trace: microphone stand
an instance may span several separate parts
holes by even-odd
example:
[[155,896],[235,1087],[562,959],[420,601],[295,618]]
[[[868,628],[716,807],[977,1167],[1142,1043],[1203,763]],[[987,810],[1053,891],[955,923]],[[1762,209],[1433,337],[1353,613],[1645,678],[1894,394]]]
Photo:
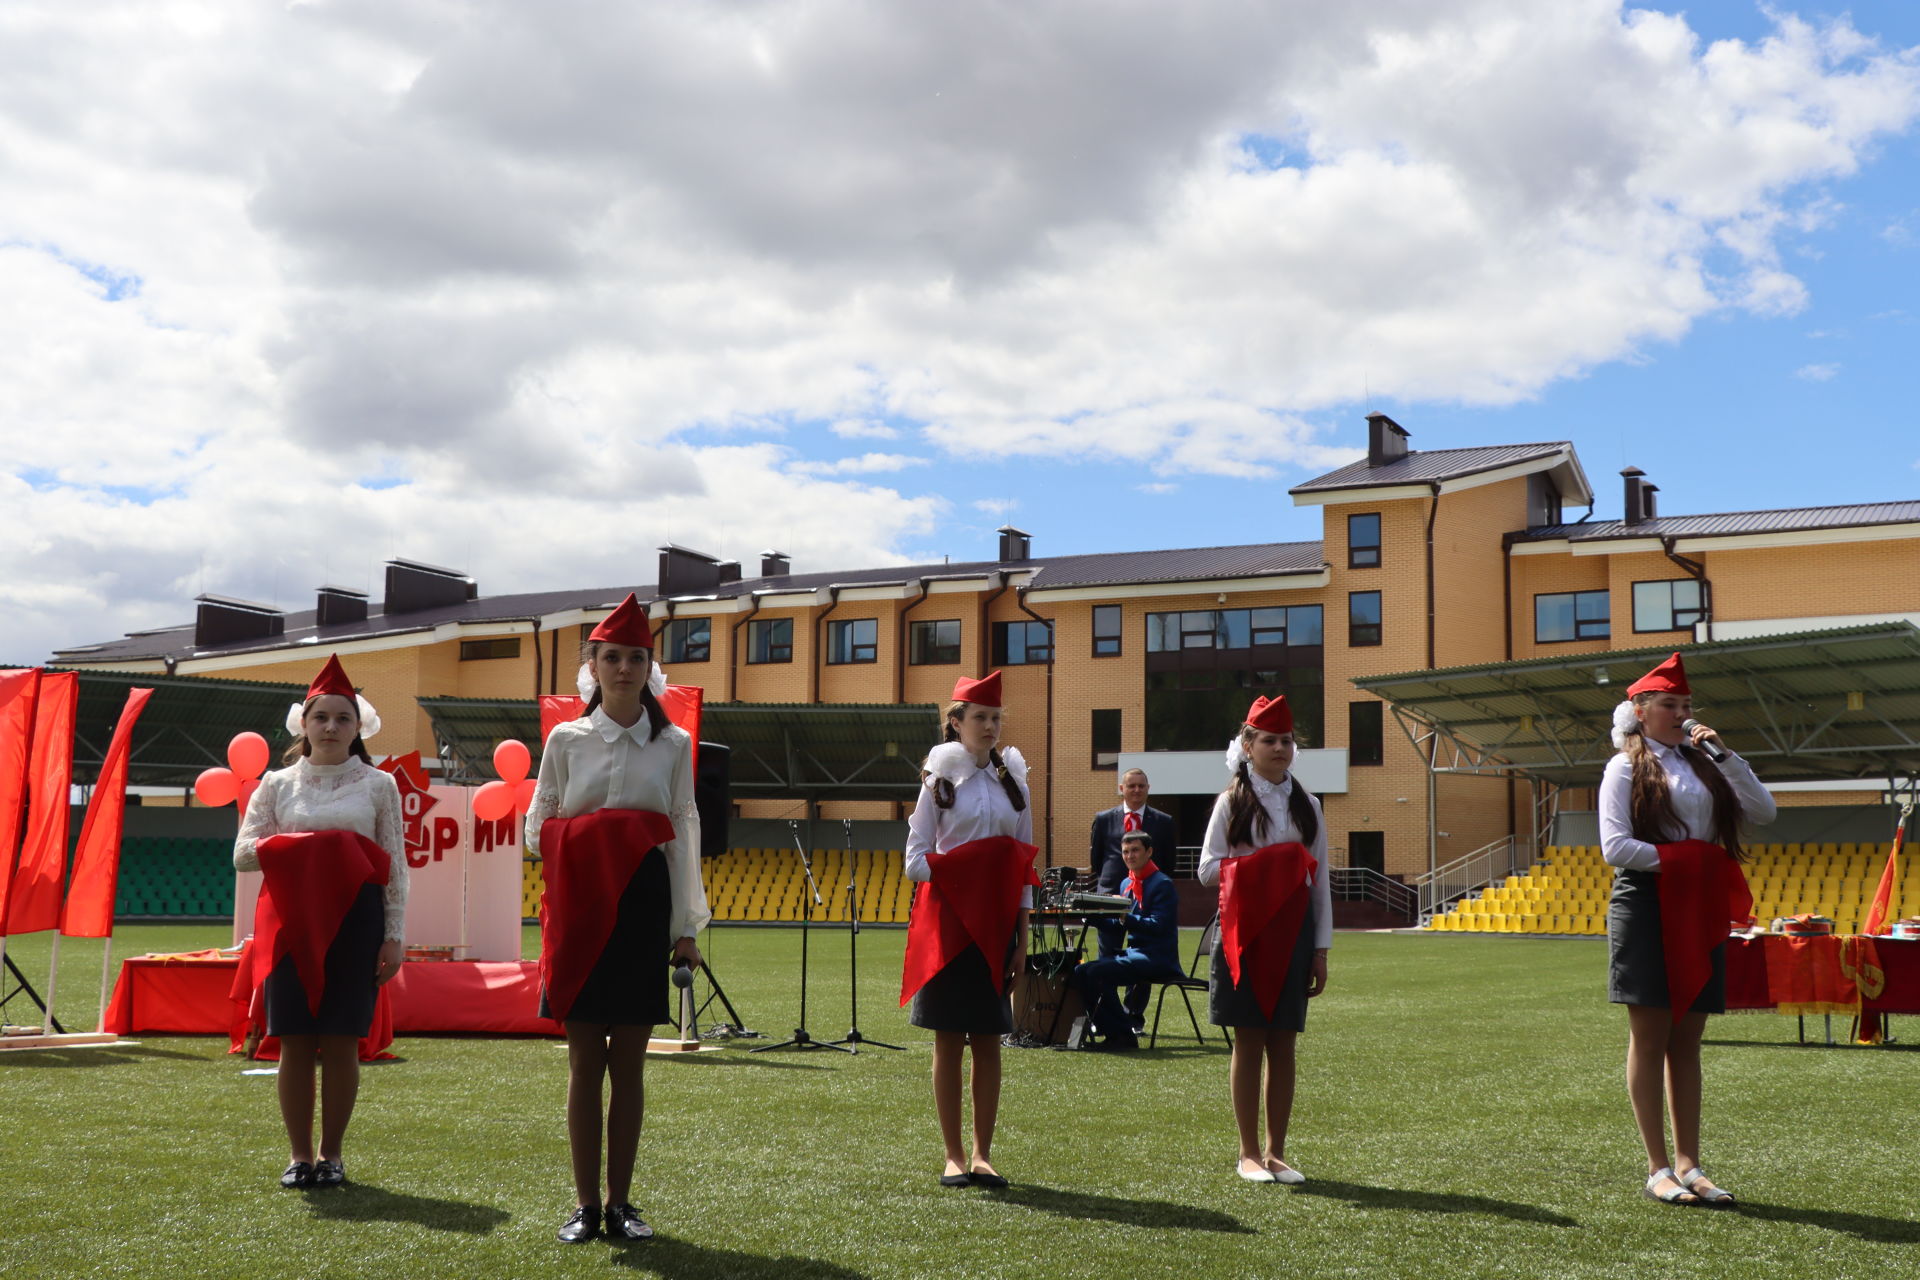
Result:
[[821,901],[812,870],[810,854],[801,841],[797,821],[789,820],[795,850],[801,861],[804,873],[807,893],[803,903],[800,1025],[788,1041],[757,1047],[749,1051],[756,1053],[788,1048],[800,1049],[825,1048],[850,1054],[856,1053],[855,1049],[841,1044],[816,1040],[811,1037],[805,1026],[808,985],[810,924],[813,907]]
[[900,1050],[904,1047],[866,1038],[860,1031],[858,1025],[859,993],[857,971],[857,944],[859,925],[855,867],[851,849],[851,819],[842,819],[848,868],[846,891],[848,906],[850,974],[850,1006],[851,1028],[847,1036],[838,1041],[830,1042],[835,1048],[844,1045],[853,1046],[848,1051],[857,1053],[859,1045],[866,1044],[879,1048]]

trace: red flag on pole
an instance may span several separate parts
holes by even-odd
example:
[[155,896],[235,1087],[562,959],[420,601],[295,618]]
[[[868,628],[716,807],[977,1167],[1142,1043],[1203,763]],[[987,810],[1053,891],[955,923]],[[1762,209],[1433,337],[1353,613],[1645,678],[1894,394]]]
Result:
[[70,881],[60,929],[64,936],[106,937],[111,935],[124,823],[125,797],[132,731],[153,691],[145,688],[131,688],[92,794],[75,853]]
[[11,885],[24,824],[28,766],[40,674],[38,669],[12,669],[0,671],[0,938],[5,936]]
[[1879,934],[1891,919],[1897,918],[1896,902],[1901,875],[1900,861],[1906,824],[1913,807],[1913,800],[1909,799],[1903,807],[1883,873],[1862,928],[1863,934],[1872,935]]
[[58,928],[65,879],[68,845],[72,756],[78,695],[78,673],[49,671],[41,676],[29,770],[26,835],[14,876],[5,925],[7,934],[23,934]]

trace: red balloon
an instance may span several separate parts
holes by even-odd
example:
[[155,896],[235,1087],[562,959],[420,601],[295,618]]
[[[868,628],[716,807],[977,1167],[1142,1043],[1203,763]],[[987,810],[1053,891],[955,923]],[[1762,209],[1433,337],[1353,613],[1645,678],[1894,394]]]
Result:
[[260,788],[262,782],[257,778],[239,779],[237,791],[237,807],[244,814],[254,793]]
[[493,751],[493,763],[500,780],[511,784],[519,782],[527,777],[531,764],[530,753],[525,744],[517,740],[502,740]]
[[223,806],[234,802],[237,794],[237,780],[232,772],[226,768],[213,767],[202,772],[196,779],[194,785],[194,795],[204,804],[211,807]]
[[514,799],[511,784],[496,781],[484,784],[473,796],[472,807],[474,815],[482,821],[496,822],[512,814]]
[[232,772],[240,779],[256,779],[264,772],[270,757],[269,745],[264,737],[257,733],[249,731],[238,734],[231,740],[227,749],[227,761]]
[[532,779],[524,779],[514,785],[515,811],[523,815],[530,810],[536,789],[536,782]]

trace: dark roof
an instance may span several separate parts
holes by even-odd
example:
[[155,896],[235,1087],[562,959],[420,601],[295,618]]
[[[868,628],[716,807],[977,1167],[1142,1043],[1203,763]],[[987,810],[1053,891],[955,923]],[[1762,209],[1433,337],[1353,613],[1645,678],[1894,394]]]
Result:
[[1619,520],[1572,523],[1528,529],[1526,539],[1535,541],[1561,539],[1580,541],[1671,536],[1686,537],[1713,537],[1920,522],[1920,500],[1660,517],[1630,526]]
[[1317,572],[1324,567],[1323,544],[1318,541],[1054,557],[1047,559],[1033,586],[1039,590],[1089,585],[1161,583]]
[[1459,479],[1521,463],[1572,453],[1571,442],[1540,442],[1534,443],[1433,450],[1409,451],[1405,456],[1379,467],[1371,466],[1365,458],[1289,489],[1291,495]]

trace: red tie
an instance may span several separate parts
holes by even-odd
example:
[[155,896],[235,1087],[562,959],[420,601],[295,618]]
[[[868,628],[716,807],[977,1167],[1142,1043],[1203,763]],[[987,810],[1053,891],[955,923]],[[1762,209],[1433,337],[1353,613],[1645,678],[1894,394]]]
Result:
[[1124,815],[1123,830],[1124,834],[1140,830],[1140,820],[1137,812],[1129,811]]

